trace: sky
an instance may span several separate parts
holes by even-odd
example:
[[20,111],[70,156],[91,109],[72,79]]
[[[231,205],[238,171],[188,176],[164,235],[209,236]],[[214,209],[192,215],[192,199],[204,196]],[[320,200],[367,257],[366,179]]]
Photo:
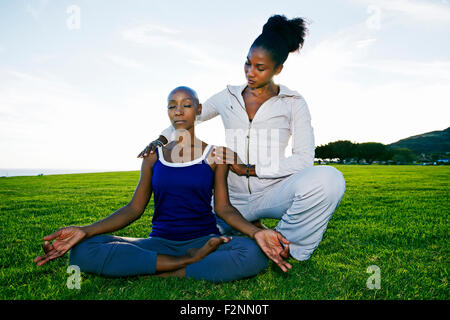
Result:
[[[0,168],[38,168],[108,170],[140,170],[141,161],[136,155],[170,125],[166,107],[168,93],[176,86],[186,85],[196,89],[202,102],[228,85],[245,84],[244,65],[249,47],[271,14],[283,14],[288,18],[302,17],[308,20],[309,32],[301,52],[291,54],[275,81],[299,92],[308,103],[317,146],[338,140],[390,143],[409,136],[447,128],[450,122],[450,3],[445,0],[382,0],[250,1],[152,1],[0,0]],[[198,126],[196,132],[199,138],[211,144],[221,145],[225,143],[223,126],[219,116]]]

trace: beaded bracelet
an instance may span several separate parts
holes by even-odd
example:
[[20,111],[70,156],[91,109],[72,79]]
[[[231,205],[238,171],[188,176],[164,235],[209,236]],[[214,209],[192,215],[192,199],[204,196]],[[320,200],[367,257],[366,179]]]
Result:
[[164,146],[163,142],[162,142],[159,140],[155,140],[154,142],[159,146],[161,147]]
[[248,179],[249,177],[249,172],[251,165],[249,164],[244,165],[247,167],[246,176]]

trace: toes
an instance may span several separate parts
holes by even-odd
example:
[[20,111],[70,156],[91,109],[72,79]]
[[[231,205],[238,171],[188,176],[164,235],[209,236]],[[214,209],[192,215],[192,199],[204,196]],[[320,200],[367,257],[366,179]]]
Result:
[[216,248],[222,244],[222,243],[226,243],[230,241],[231,239],[232,238],[221,236],[219,237],[215,237],[208,240],[207,245],[212,248]]
[[207,244],[211,247],[216,247],[220,245],[220,244],[224,242],[224,240],[220,237],[216,237],[218,238],[212,238],[208,240]]

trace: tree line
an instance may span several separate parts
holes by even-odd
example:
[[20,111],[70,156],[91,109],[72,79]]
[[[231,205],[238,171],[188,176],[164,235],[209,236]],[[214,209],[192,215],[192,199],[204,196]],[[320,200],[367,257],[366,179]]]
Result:
[[323,161],[332,160],[336,160],[340,163],[356,162],[357,163],[367,163],[371,164],[375,161],[401,163],[411,163],[419,159],[420,157],[407,148],[395,148],[376,142],[356,143],[346,140],[338,140],[340,141],[331,142],[327,144],[316,147],[315,152],[315,157]]

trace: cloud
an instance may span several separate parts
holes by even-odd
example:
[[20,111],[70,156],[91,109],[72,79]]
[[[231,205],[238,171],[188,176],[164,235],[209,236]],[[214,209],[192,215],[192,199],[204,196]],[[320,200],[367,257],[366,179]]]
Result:
[[41,16],[48,4],[48,0],[40,0],[38,1],[37,1],[36,5],[31,5],[33,4],[28,3],[25,5],[25,9],[32,17],[36,22],[40,23],[41,21]]
[[82,94],[75,88],[52,76],[43,74],[37,75],[3,69],[4,73],[0,83],[0,111],[2,115],[0,121],[1,141],[11,143],[15,140],[24,140],[30,143],[41,143],[43,139],[60,140],[64,134],[54,135],[54,129],[70,128],[72,122],[84,117],[88,119],[90,115],[94,114],[99,107],[93,108],[92,103],[88,97]]
[[[305,47],[296,60],[295,54],[291,54],[292,58],[288,59],[286,64],[293,64],[293,67],[287,67],[285,73],[289,73],[289,70],[295,70],[295,77],[300,69],[310,79],[344,80],[343,75],[356,70],[362,75],[367,71],[376,72],[387,75],[386,82],[395,81],[414,81],[421,80],[428,83],[437,83],[444,82],[448,83],[450,79],[450,60],[435,60],[377,59],[372,57],[371,52],[372,49],[380,50],[376,47],[377,43],[377,39],[373,37],[377,32],[366,28],[364,24],[358,24],[339,30],[311,47]],[[410,79],[404,79],[405,76],[410,77]],[[397,78],[392,76],[400,76]]]
[[366,28],[364,24],[360,24],[341,29],[312,46],[307,46],[303,48],[301,53],[296,60],[296,54],[291,54],[291,56],[287,61],[286,65],[295,64],[291,67],[287,67],[285,73],[292,72],[289,70],[302,70],[302,74],[307,75],[315,79],[320,79],[341,78],[342,71],[347,68],[358,62],[365,61],[369,48],[375,44],[376,40],[373,36],[374,32]]
[[[164,106],[166,96],[157,90],[147,90],[146,86],[134,81],[130,86],[121,88],[121,95],[114,94],[114,98],[97,93],[87,94],[88,85],[81,84],[77,86],[67,83],[63,77],[50,73],[17,71],[10,68],[0,68],[0,143],[0,168],[57,168],[119,170],[139,170],[142,161],[136,157],[140,150],[169,125],[166,112],[155,112],[157,106]],[[106,78],[100,78],[99,83],[108,85]]]
[[369,46],[373,44],[376,40],[375,38],[371,38],[371,39],[360,40],[356,42],[356,47],[359,48],[364,48]]
[[[59,77],[49,74],[35,74],[3,69],[0,81],[0,152],[3,156],[0,160],[0,167],[9,167],[76,168],[129,168],[138,165],[133,156],[138,151],[138,146],[131,144],[126,134],[134,131],[133,126],[124,120],[124,114],[117,111],[97,98],[86,95],[79,89],[66,83]],[[119,146],[124,153],[118,154],[110,152]],[[126,154],[131,145],[133,149]],[[109,160],[105,163],[106,156]],[[132,109],[132,105],[127,108]]]
[[426,22],[436,24],[450,24],[450,9],[447,2],[442,2],[440,3],[427,0],[375,0],[377,1],[369,0],[352,0],[353,2],[363,4],[371,7],[372,8],[379,8],[381,11],[380,15],[381,17],[381,21],[384,21],[386,17],[411,19],[417,21]]
[[211,52],[215,50],[210,44],[206,45],[193,42],[192,38],[185,36],[191,40],[189,42],[183,39],[185,35],[181,31],[167,27],[163,25],[143,24],[120,30],[120,36],[124,39],[138,45],[153,47],[168,48],[177,50],[185,61],[192,64],[212,69],[230,70],[230,68],[233,68],[234,64],[228,61],[216,58]]
[[347,139],[358,142],[375,141],[385,143],[389,143],[419,133],[447,128],[450,115],[448,104],[450,97],[450,60],[431,60],[427,61],[411,60],[407,61],[398,59],[382,60],[371,58],[371,50],[376,48],[377,43],[372,30],[367,29],[363,23],[340,30],[312,46],[306,46],[300,55],[291,54],[280,77],[280,82],[294,89],[298,88],[310,107],[317,145],[341,139]]
[[120,35],[125,39],[134,43],[143,45],[147,45],[151,44],[155,45],[162,44],[166,43],[168,40],[167,36],[178,35],[180,32],[179,30],[173,29],[163,26],[148,24],[143,24],[141,25],[135,26],[121,30]]
[[355,63],[350,66],[357,67],[375,71],[381,73],[392,74],[409,77],[411,81],[420,79],[429,83],[441,83],[443,82],[450,83],[450,60],[446,61],[415,61],[393,60],[371,60],[370,62],[362,63]]
[[107,55],[106,58],[110,61],[114,63],[115,65],[126,68],[139,69],[143,68],[144,67],[141,63],[129,58],[121,57],[123,56],[111,55]]

